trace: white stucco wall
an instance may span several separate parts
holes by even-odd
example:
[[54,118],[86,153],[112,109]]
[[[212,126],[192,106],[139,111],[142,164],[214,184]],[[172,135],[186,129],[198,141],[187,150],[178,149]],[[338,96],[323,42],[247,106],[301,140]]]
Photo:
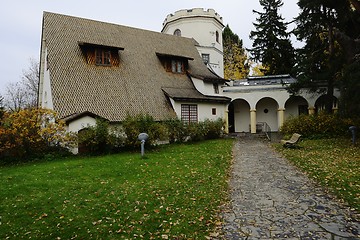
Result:
[[216,96],[222,96],[222,85],[220,84],[218,84],[219,92],[217,95],[215,92],[213,83],[203,82],[205,81],[196,78],[192,78],[192,81],[196,89],[201,93],[205,95]]
[[96,124],[96,119],[93,118],[89,116],[85,116],[83,117],[70,122],[67,128],[68,131],[73,132],[77,132],[82,129],[91,126],[95,126]]
[[54,109],[53,105],[52,96],[51,85],[50,72],[47,65],[48,64],[46,60],[47,58],[47,49],[45,46],[44,49],[42,53],[43,55],[41,59],[42,63],[42,68],[41,66],[40,72],[43,74],[40,74],[39,95],[39,107],[52,110]]
[[[184,104],[194,104],[198,106],[198,121],[203,121],[207,119],[212,120],[216,120],[220,118],[224,120],[225,120],[225,112],[227,111],[227,107],[226,104],[214,103],[201,103],[181,102],[177,102],[172,99],[170,99],[174,110],[175,110],[176,114],[179,119],[181,119],[181,105]],[[215,108],[216,110],[216,115],[212,115],[212,109]]]
[[[222,18],[212,9],[205,10],[201,8],[193,8],[195,9],[181,10],[167,16],[163,24],[163,28],[162,33],[173,35],[176,29],[180,29],[182,37],[194,38],[199,44],[197,47],[199,54],[210,54],[210,60],[209,65],[219,76],[224,77],[223,53],[222,30],[224,26],[222,22]],[[216,31],[218,34],[218,41],[216,41]]]

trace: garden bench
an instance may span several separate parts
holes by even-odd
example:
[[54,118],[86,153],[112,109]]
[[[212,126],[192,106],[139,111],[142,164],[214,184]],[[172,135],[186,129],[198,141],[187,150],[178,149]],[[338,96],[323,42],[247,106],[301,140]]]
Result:
[[288,140],[281,140],[281,145],[282,143],[283,147],[293,148],[297,148],[298,147],[297,144],[300,140],[301,136],[301,135],[297,133],[294,133],[290,139]]

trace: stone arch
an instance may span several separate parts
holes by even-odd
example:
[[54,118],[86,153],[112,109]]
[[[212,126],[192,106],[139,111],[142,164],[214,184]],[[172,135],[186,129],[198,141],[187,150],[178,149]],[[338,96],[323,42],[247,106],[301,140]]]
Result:
[[285,119],[286,119],[292,116],[296,117],[302,114],[308,114],[309,103],[308,102],[304,97],[300,96],[292,96],[286,101],[285,106]]
[[250,104],[244,99],[234,99],[230,104],[228,108],[229,116],[229,131],[230,133],[237,132],[249,132],[250,118]]
[[256,107],[256,115],[257,123],[267,123],[270,127],[272,131],[278,131],[278,112],[279,106],[278,102],[274,99],[269,97],[264,97],[257,102]]
[[[318,113],[326,109],[325,108],[326,101],[328,97],[327,95],[323,95],[321,96],[316,100],[315,105],[315,112]],[[333,110],[338,108],[338,100],[334,95],[332,98],[333,106]]]

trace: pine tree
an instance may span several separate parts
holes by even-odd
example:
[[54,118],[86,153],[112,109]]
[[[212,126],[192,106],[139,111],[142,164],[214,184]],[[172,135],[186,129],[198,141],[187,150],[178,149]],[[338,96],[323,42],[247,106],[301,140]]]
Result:
[[342,43],[340,36],[344,37],[344,33],[355,35],[357,24],[349,24],[354,21],[351,18],[351,6],[349,0],[299,0],[298,4],[300,8],[300,14],[296,19],[297,27],[294,32],[299,40],[305,42],[304,47],[299,50],[298,61],[298,82],[289,89],[294,93],[304,87],[309,88],[314,91],[320,92],[325,88],[327,99],[325,106],[327,112],[332,112],[334,88],[340,87],[343,71],[351,58],[352,60],[354,56],[348,56],[347,51],[354,55],[354,49],[344,51],[350,44]]
[[295,57],[294,49],[290,40],[290,33],[287,32],[287,25],[278,11],[283,5],[282,0],[260,0],[260,4],[263,8],[264,12],[253,10],[254,13],[259,15],[256,19],[256,23],[253,23],[256,30],[250,32],[250,39],[253,39],[252,49],[249,50],[252,55],[252,59],[256,61],[261,62],[264,67],[264,75],[270,75],[287,74],[291,73],[294,65],[294,55]]
[[244,48],[243,47],[243,43],[241,39],[239,39],[238,35],[233,33],[228,24],[223,31],[224,65],[224,79],[242,79],[247,77],[249,73],[248,57],[247,56]]

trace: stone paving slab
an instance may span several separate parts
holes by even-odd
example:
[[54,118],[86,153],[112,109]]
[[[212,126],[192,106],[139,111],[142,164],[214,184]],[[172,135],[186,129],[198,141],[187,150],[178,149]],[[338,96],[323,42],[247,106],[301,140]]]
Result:
[[223,230],[225,234],[225,239],[300,239],[304,240],[311,239],[332,239],[336,240],[347,239],[360,239],[360,229],[359,214],[343,206],[324,192],[322,188],[318,186],[285,159],[276,154],[264,140],[240,138],[233,147],[234,161],[230,183],[231,195],[231,201],[226,211],[223,212],[224,222]]

